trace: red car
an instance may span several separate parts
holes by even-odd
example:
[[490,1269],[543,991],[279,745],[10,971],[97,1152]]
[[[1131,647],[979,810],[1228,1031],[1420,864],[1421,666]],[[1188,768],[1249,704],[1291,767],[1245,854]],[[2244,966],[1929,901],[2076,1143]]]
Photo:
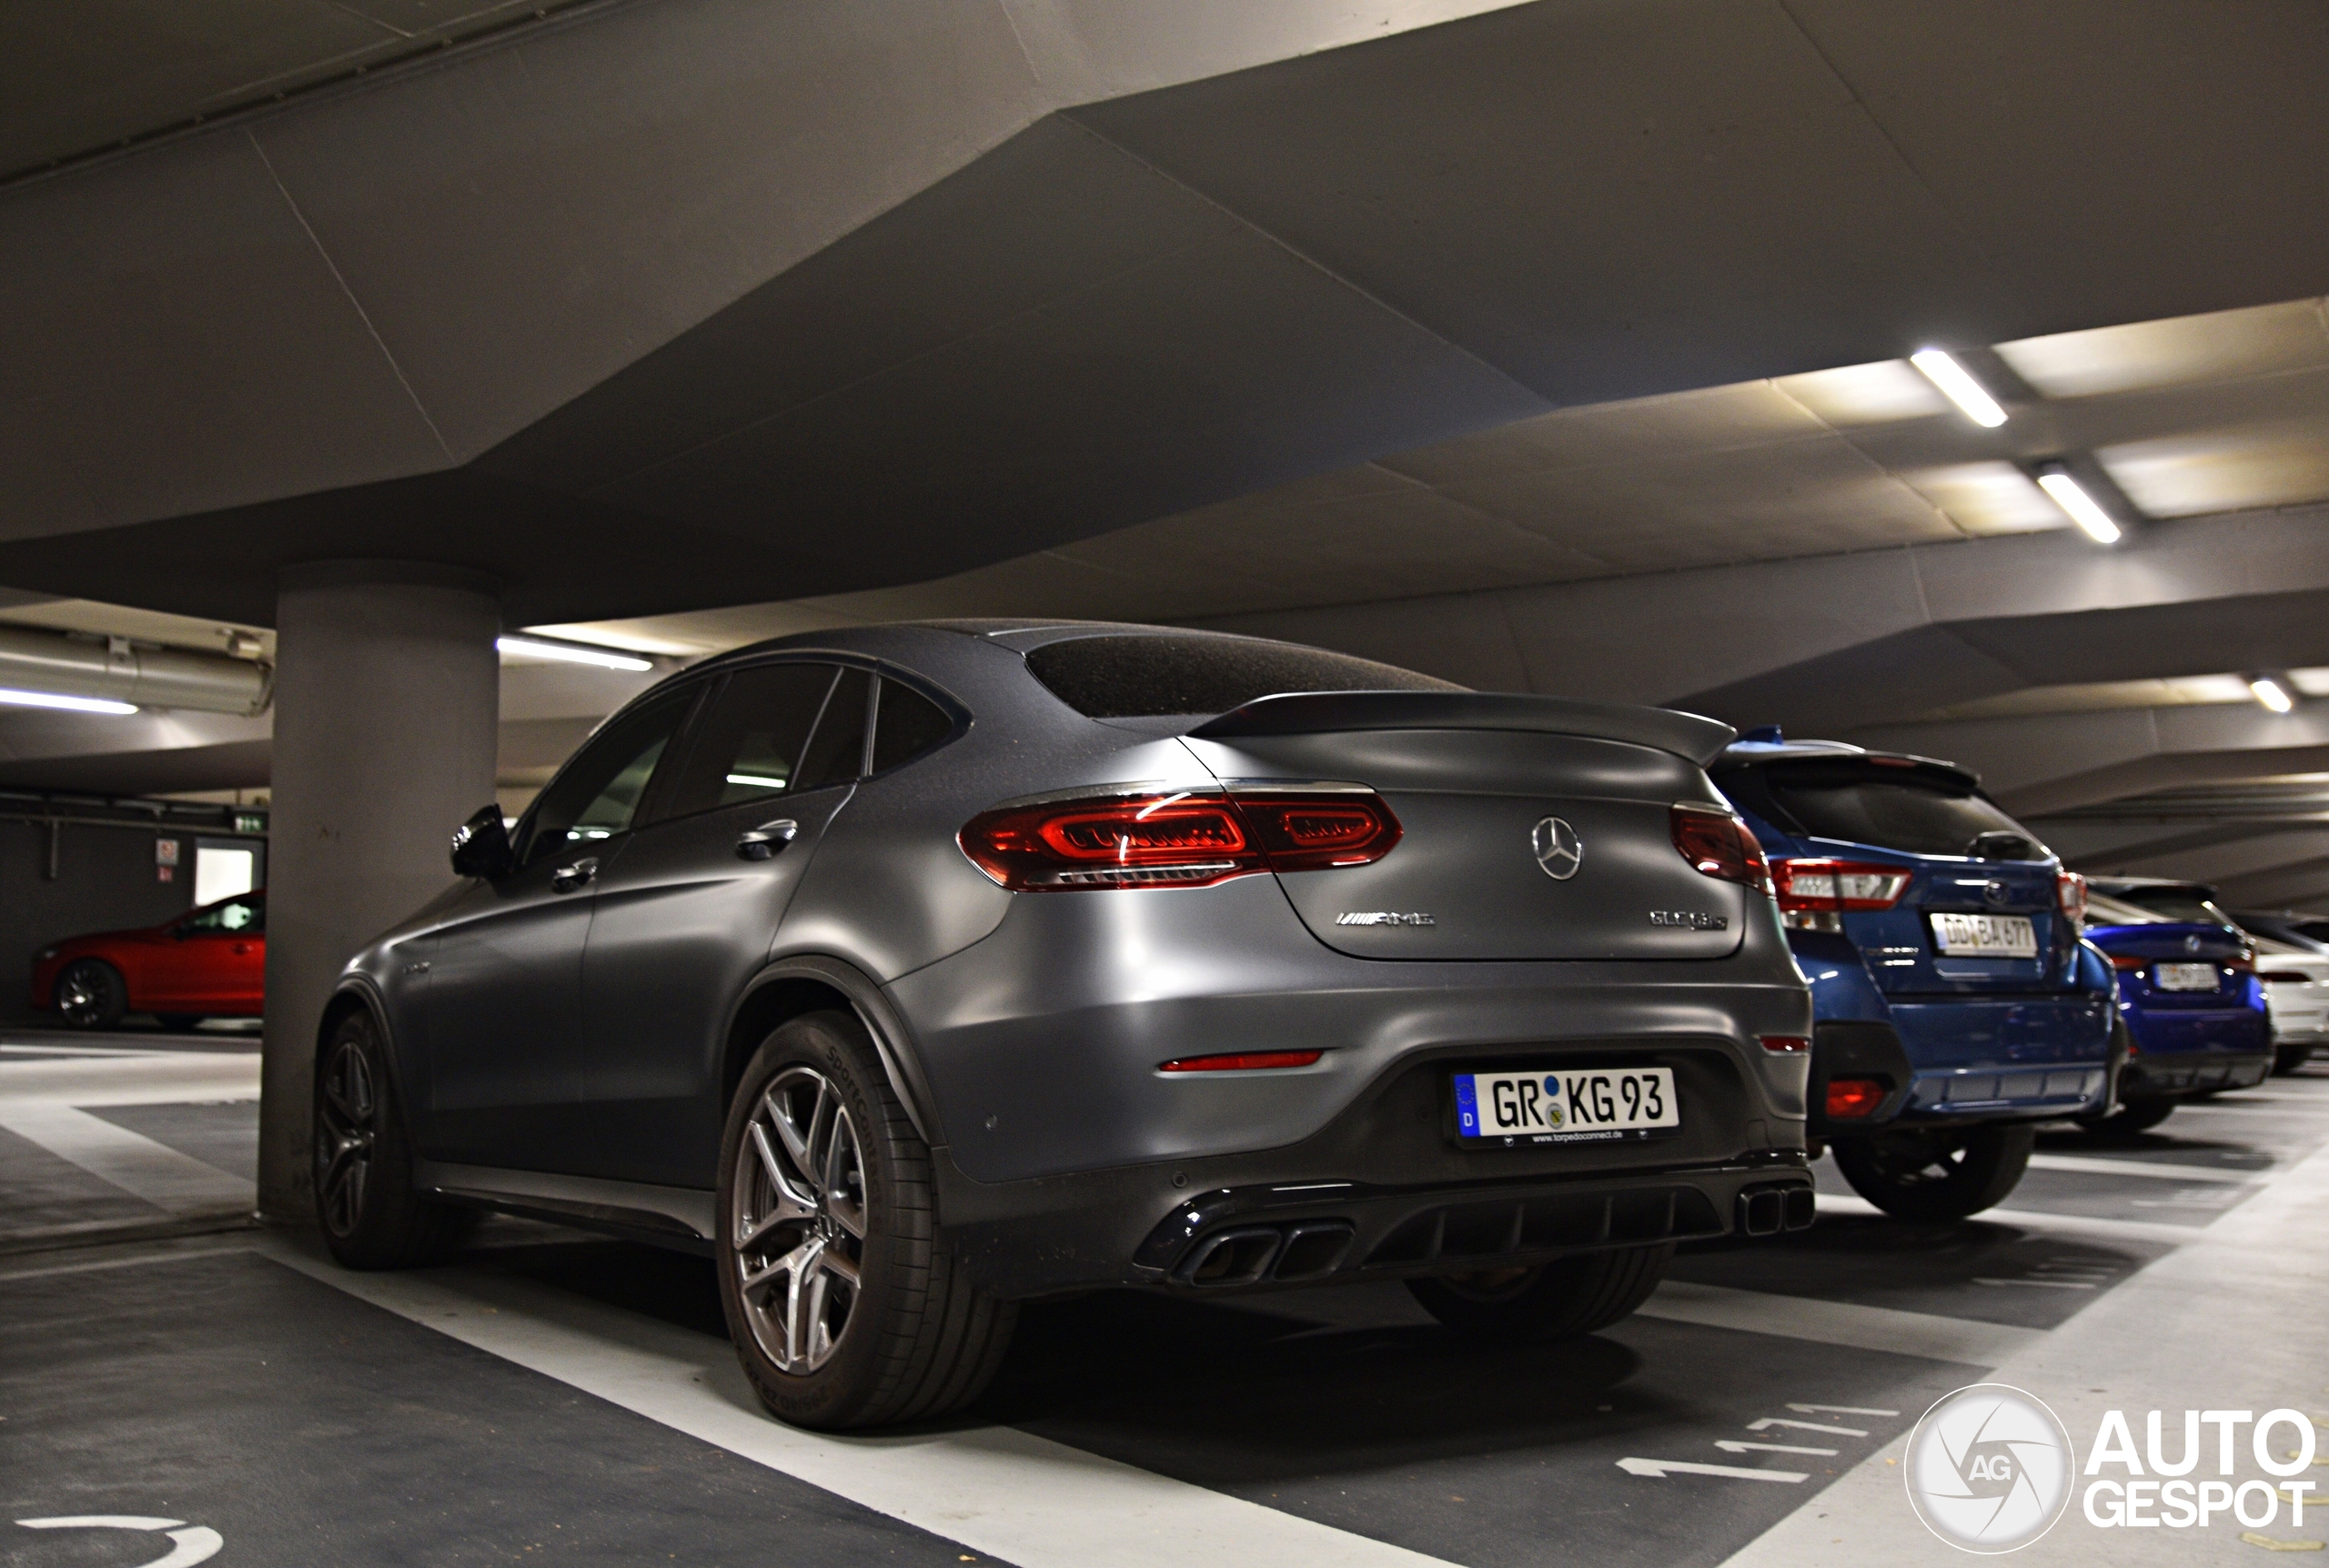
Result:
[[76,937],[44,949],[35,957],[31,999],[35,1009],[54,1008],[77,1029],[109,1029],[129,1011],[156,1014],[166,1028],[185,1029],[207,1017],[256,1017],[264,1011],[265,893],[261,890],[212,903],[156,928]]

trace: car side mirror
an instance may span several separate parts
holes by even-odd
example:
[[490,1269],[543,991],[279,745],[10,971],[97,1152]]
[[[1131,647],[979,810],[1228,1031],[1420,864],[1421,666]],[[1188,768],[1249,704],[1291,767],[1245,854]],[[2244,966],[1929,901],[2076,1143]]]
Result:
[[499,803],[480,807],[452,836],[450,852],[452,869],[457,875],[498,880],[515,869],[515,858]]

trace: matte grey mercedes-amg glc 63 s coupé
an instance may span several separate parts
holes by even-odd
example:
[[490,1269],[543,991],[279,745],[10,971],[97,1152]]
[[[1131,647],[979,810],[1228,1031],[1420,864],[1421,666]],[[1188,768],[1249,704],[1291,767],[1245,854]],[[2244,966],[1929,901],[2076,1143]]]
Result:
[[372,1268],[418,1261],[478,1206],[585,1224],[711,1254],[737,1350],[770,1409],[787,1421],[830,1429],[932,1417],[973,1399],[997,1365],[1023,1300],[1110,1286],[1203,1296],[1399,1277],[1446,1323],[1481,1335],[1531,1339],[1589,1333],[1643,1302],[1678,1241],[1810,1224],[1803,1118],[1810,999],[1784,940],[1758,847],[1703,771],[1732,733],[1719,722],[1663,710],[1470,691],[1386,665],[1262,639],[1122,625],[993,621],[874,627],[781,638],[701,663],[636,699],[605,723],[510,829],[488,807],[455,837],[456,886],[352,960],[319,1029],[315,1172],[322,1225],[342,1262]]

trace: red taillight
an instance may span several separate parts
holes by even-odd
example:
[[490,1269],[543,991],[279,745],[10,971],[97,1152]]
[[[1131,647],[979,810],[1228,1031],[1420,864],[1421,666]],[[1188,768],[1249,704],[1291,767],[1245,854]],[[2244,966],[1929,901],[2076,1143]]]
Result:
[[1164,1072],[1231,1071],[1298,1068],[1314,1065],[1323,1057],[1321,1050],[1222,1054],[1175,1060],[1160,1063],[1157,1070]]
[[1881,1103],[1887,1091],[1884,1085],[1878,1081],[1862,1079],[1840,1079],[1830,1081],[1827,1090],[1825,1113],[1831,1120],[1855,1119],[1871,1114]]
[[2057,873],[2057,893],[2058,906],[2063,915],[2075,926],[2082,923],[2086,913],[2088,899],[2087,879],[2081,874],[2066,870]]
[[2113,954],[2111,959],[2113,967],[2120,970],[2140,970],[2146,968],[2153,960],[2133,956]]
[[2258,972],[2258,979],[2267,982],[2308,983],[2314,977],[2300,971],[2263,970]]
[[1768,869],[1759,843],[1740,818],[1722,808],[1691,802],[1675,802],[1669,809],[1670,834],[1676,849],[1703,876],[1739,883],[1762,893],[1771,890]]
[[1810,1040],[1804,1037],[1786,1035],[1759,1036],[1760,1045],[1768,1051],[1788,1053],[1808,1052],[1811,1047]]
[[1783,910],[1856,911],[1890,910],[1898,902],[1911,880],[1911,873],[1897,867],[1821,858],[1780,859],[1770,866],[1780,908]]
[[1174,886],[1198,887],[1263,870],[1296,871],[1362,864],[1382,858],[1398,841],[1402,829],[1386,804],[1372,792],[1259,792],[1237,797],[1217,790],[1078,799],[998,809],[974,818],[957,836],[964,853],[1000,886],[1014,890],[1054,890]]

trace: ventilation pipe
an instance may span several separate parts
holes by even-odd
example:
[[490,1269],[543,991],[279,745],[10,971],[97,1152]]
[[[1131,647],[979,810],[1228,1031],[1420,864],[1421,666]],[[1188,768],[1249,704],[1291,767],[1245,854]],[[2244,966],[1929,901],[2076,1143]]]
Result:
[[109,699],[143,707],[257,716],[266,712],[272,699],[273,668],[265,662],[196,651],[134,645],[127,638],[113,637],[100,640],[23,627],[0,625],[0,688],[64,696]]

